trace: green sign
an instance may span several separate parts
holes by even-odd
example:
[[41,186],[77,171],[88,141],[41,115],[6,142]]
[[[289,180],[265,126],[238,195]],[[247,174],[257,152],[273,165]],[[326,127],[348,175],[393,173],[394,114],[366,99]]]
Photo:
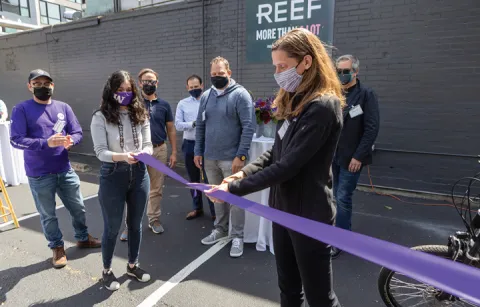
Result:
[[271,47],[272,43],[292,29],[297,28],[306,28],[320,38],[325,43],[331,45],[333,41],[334,4],[334,0],[246,0],[247,46],[247,63],[267,63],[271,62]]

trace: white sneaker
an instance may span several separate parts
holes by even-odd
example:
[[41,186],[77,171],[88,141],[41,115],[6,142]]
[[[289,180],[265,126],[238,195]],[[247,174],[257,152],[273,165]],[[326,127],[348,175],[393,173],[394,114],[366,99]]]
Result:
[[201,240],[201,243],[205,245],[212,245],[216,243],[222,239],[227,237],[227,235],[226,233],[222,233],[219,231],[220,230],[214,229],[209,236],[208,236]]
[[230,256],[233,257],[239,257],[243,255],[243,246],[244,244],[243,239],[239,238],[235,238],[232,240],[232,244],[230,252]]

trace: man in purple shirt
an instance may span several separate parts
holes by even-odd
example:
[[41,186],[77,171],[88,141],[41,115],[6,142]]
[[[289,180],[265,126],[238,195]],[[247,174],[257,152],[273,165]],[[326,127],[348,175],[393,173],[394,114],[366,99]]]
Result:
[[48,246],[53,250],[53,265],[57,268],[63,267],[67,264],[62,233],[59,228],[55,210],[56,206],[55,196],[56,192],[72,217],[78,248],[97,248],[101,246],[101,242],[89,235],[86,223],[85,208],[80,190],[80,181],[78,176],[71,167],[68,156],[68,150],[82,140],[82,130],[77,119],[70,106],[63,102],[51,99],[54,87],[54,83],[48,72],[38,69],[31,72],[28,79],[28,90],[33,93],[33,99],[22,102],[13,108],[11,119],[11,137],[10,141],[13,147],[23,150],[26,172],[36,207],[40,215],[43,232],[49,242]]

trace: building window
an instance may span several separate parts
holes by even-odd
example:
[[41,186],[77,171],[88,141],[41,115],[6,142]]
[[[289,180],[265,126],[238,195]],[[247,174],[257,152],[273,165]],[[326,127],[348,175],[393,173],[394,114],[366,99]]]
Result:
[[21,14],[19,15],[23,16],[30,17],[29,1],[27,0],[20,0],[20,8]]
[[68,0],[71,2],[81,4],[82,2],[82,0]]
[[3,32],[7,33],[11,33],[22,32],[19,30],[14,28],[4,27],[3,28]]
[[29,17],[30,17],[30,12],[28,0],[0,0],[0,11],[3,11],[17,14],[22,16]]
[[53,25],[61,22],[61,19],[60,6],[56,4],[48,2],[42,1],[40,1],[40,20],[42,24],[46,24]]

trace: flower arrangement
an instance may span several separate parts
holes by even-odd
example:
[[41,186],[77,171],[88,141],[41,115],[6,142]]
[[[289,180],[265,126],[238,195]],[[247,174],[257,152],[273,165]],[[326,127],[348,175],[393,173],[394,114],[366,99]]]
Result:
[[272,121],[273,123],[277,123],[277,120],[274,115],[276,108],[271,105],[273,104],[275,97],[273,96],[269,96],[271,97],[264,98],[260,98],[258,99],[254,102],[255,112],[257,124],[267,124],[271,122]]

